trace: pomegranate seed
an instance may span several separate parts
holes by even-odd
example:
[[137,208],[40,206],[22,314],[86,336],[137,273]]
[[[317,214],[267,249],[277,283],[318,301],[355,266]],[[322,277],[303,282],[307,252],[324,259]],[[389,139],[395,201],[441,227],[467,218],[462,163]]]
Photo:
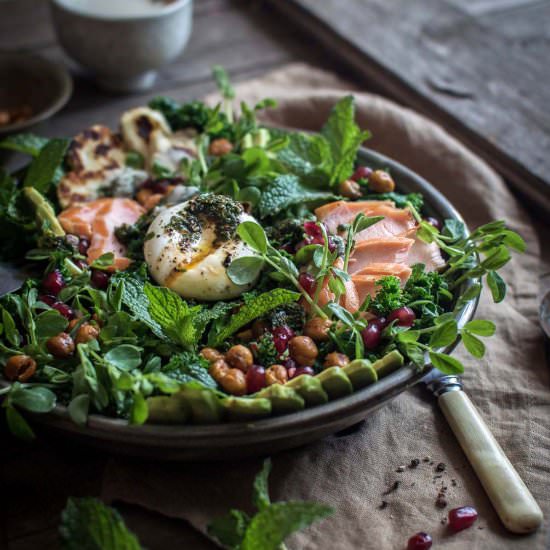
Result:
[[90,245],[90,240],[84,237],[82,238],[81,238],[79,242],[78,249],[80,254],[85,256]]
[[378,323],[374,322],[370,322],[367,326],[362,332],[362,336],[365,348],[369,350],[373,350],[377,348],[380,342],[381,338],[381,329]]
[[467,528],[471,527],[476,520],[478,516],[478,514],[475,508],[468,506],[464,506],[450,510],[448,515],[449,525],[450,529],[456,532]]
[[328,242],[328,248],[331,253],[335,251],[337,247],[337,246],[332,237],[329,237]]
[[167,192],[169,183],[165,180],[160,180],[153,182],[153,183],[150,188],[154,192],[152,193],[160,194],[164,194]]
[[407,550],[428,550],[432,545],[432,537],[424,532],[419,532],[411,537],[408,541]]
[[108,273],[104,271],[93,269],[91,275],[91,282],[96,288],[104,290],[108,287],[110,277]]
[[375,324],[382,330],[388,325],[387,321],[385,317],[378,317],[376,318],[371,320],[370,323]]
[[260,390],[266,385],[265,374],[265,370],[262,366],[256,365],[252,365],[248,370],[246,374],[247,394],[255,393]]
[[304,366],[296,368],[296,369],[293,377],[297,377],[301,375],[308,375],[312,376],[315,374],[313,368],[309,366]]
[[74,312],[72,308],[66,304],[62,302],[54,302],[51,307],[56,310],[62,315],[66,318],[70,320],[74,318]]
[[310,274],[306,272],[302,272],[304,273],[300,273],[298,280],[303,289],[309,294],[313,294],[315,287],[315,278]]
[[42,287],[46,293],[55,296],[57,296],[61,290],[65,287],[65,282],[63,276],[59,270],[55,270],[47,274],[42,281]]
[[436,218],[432,217],[428,217],[424,218],[424,222],[425,221],[440,231],[442,230],[442,225],[441,221]]
[[321,238],[321,243],[323,238],[323,234],[321,229],[319,225],[315,222],[311,221],[308,221],[304,222],[304,231],[308,236],[313,237],[317,237]]
[[289,340],[294,337],[295,333],[290,327],[286,326],[280,326],[276,327],[272,330],[274,345],[279,354],[283,353],[287,349]]
[[352,180],[357,181],[361,180],[362,179],[368,179],[372,173],[371,169],[365,166],[359,166],[355,171],[351,177]]
[[88,265],[86,261],[79,259],[75,259],[77,260],[73,260],[73,262],[78,268],[82,270],[86,270],[88,269]]
[[397,325],[400,326],[408,327],[412,326],[416,318],[414,311],[410,308],[405,306],[397,309],[391,312],[387,318],[387,322],[390,323],[395,320],[397,320]]
[[38,295],[38,300],[50,306],[52,306],[57,301],[55,296],[49,295]]
[[288,369],[287,370],[288,379],[291,379],[295,377],[295,374],[297,369],[296,367],[292,367]]

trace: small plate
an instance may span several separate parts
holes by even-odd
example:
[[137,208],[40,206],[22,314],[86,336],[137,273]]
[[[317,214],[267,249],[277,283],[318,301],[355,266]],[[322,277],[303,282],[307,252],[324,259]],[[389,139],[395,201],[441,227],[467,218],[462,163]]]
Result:
[[67,71],[61,65],[36,55],[22,53],[0,52],[0,110],[16,108],[27,106],[32,110],[29,118],[9,125],[0,126],[0,139],[8,135],[28,130],[33,126],[50,117],[61,109],[67,102],[71,96],[73,87],[71,78]]
[[[301,446],[349,427],[366,418],[374,410],[418,382],[430,370],[429,365],[422,373],[408,364],[374,384],[345,397],[298,412],[248,423],[223,423],[212,425],[156,425],[130,426],[125,421],[94,414],[90,416],[87,428],[79,428],[69,418],[66,407],[58,406],[49,414],[32,416],[33,420],[63,436],[115,453],[164,460],[225,460],[239,457],[270,454],[286,449]],[[448,200],[428,182],[412,171],[387,157],[363,148],[358,155],[359,161],[372,167],[389,169],[401,192],[419,192],[423,194],[427,213],[440,219],[454,218],[463,221],[461,216]],[[465,304],[456,317],[460,327],[473,317],[477,306],[477,298]],[[461,290],[471,285],[474,281],[467,281]],[[444,351],[451,352],[456,343]]]

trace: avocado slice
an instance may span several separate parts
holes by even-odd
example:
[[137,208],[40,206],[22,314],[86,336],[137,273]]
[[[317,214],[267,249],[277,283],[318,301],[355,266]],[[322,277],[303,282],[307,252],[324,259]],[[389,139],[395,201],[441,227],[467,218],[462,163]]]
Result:
[[298,411],[304,409],[305,405],[305,401],[294,389],[284,386],[281,384],[274,384],[257,392],[256,397],[267,398],[270,400],[272,408],[273,414],[283,414]]
[[370,361],[363,359],[356,359],[344,367],[343,370],[349,378],[355,390],[362,388],[375,382],[378,380],[378,376]]
[[230,418],[236,420],[250,420],[267,417],[271,414],[272,408],[271,401],[267,398],[263,398],[255,397],[251,398],[235,397],[229,397],[222,402],[222,403]]
[[326,369],[316,375],[330,399],[334,399],[340,397],[351,394],[353,391],[353,387],[349,378],[341,367],[334,366]]
[[220,400],[215,393],[210,390],[187,386],[182,389],[176,395],[183,397],[189,406],[191,411],[191,416],[194,423],[199,424],[212,424],[220,422],[224,410]]
[[155,396],[147,398],[148,412],[147,422],[159,424],[183,424],[189,419],[190,413],[190,409],[188,404],[185,399],[177,395],[170,396]]
[[292,379],[285,384],[285,387],[294,389],[304,400],[307,407],[313,406],[326,403],[328,400],[328,396],[324,389],[320,380],[313,376],[304,374]]
[[390,374],[399,368],[404,365],[404,357],[397,350],[393,350],[380,359],[373,363],[373,367],[377,373],[379,379]]

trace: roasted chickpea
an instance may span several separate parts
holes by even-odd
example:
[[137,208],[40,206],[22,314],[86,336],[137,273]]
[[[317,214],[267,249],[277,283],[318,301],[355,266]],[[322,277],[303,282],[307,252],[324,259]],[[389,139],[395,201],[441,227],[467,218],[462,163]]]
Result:
[[395,187],[395,183],[393,179],[390,174],[382,170],[374,170],[368,179],[369,189],[376,193],[386,193],[394,191]]
[[246,379],[245,375],[241,370],[234,368],[228,370],[219,383],[225,391],[233,395],[241,396],[246,394]]
[[226,354],[225,358],[231,367],[236,368],[246,373],[253,363],[253,355],[251,351],[245,346],[240,344],[231,347]]
[[218,360],[222,360],[224,359],[224,355],[219,351],[214,348],[208,347],[206,347],[202,349],[200,353],[202,357],[211,363],[212,363]]
[[68,333],[62,332],[57,335],[48,339],[46,343],[47,350],[55,357],[60,358],[66,358],[70,356],[74,353],[75,348],[75,344],[71,336]]
[[329,319],[324,319],[320,317],[314,317],[306,322],[304,329],[304,334],[312,339],[317,342],[329,341],[329,330],[333,322]]
[[289,353],[292,359],[293,359],[301,366],[311,366],[314,362],[318,355],[318,349],[314,341],[309,336],[296,336],[289,341]]
[[225,376],[229,370],[229,365],[222,359],[218,359],[211,363],[209,370],[209,374],[213,377],[216,382],[221,383],[221,381]]
[[76,344],[86,343],[90,341],[98,338],[100,332],[98,327],[92,324],[88,323],[83,323],[78,329],[76,334],[75,341]]
[[354,180],[349,179],[340,183],[338,190],[339,194],[347,198],[352,199],[359,199],[362,195],[360,185]]
[[288,380],[288,375],[287,371],[285,367],[281,365],[272,365],[265,371],[265,375],[266,383],[269,386],[275,384],[285,384]]
[[31,357],[27,355],[15,355],[8,359],[4,368],[4,374],[6,378],[11,381],[16,381],[24,382],[30,379],[34,375],[37,366],[35,360]]
[[213,156],[222,156],[227,154],[231,152],[233,148],[233,146],[230,141],[224,138],[220,138],[212,141],[209,146],[209,154]]
[[342,353],[338,352],[333,352],[326,355],[325,360],[323,364],[324,368],[328,368],[334,366],[345,367],[350,361],[348,356]]
[[78,318],[73,318],[69,323],[66,330],[69,332],[73,330],[80,321],[80,319]]
[[136,196],[136,200],[142,205],[144,205],[147,201],[153,194],[152,190],[147,188],[142,188],[137,192]]

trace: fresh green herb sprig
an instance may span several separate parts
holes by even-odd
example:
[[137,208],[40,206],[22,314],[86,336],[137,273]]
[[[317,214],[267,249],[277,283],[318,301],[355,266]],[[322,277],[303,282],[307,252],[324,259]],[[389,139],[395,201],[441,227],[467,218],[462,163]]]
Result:
[[253,486],[253,502],[257,511],[252,517],[242,510],[231,509],[228,514],[211,522],[208,526],[208,534],[215,538],[228,550],[285,550],[284,540],[291,534],[327,517],[333,513],[333,509],[325,505],[313,502],[298,501],[278,502],[271,502],[268,489],[268,477],[271,470],[271,462],[268,458],[264,463],[262,469],[255,479]]
[[298,280],[299,276],[298,268],[288,256],[271,246],[261,225],[253,221],[244,221],[237,227],[237,235],[258,255],[240,257],[233,261],[227,269],[227,276],[236,284],[248,284],[256,280],[266,264],[274,270],[274,274],[279,280],[291,283],[300,293],[317,315],[323,318],[327,318],[326,313],[317,305],[309,294],[301,285]]

